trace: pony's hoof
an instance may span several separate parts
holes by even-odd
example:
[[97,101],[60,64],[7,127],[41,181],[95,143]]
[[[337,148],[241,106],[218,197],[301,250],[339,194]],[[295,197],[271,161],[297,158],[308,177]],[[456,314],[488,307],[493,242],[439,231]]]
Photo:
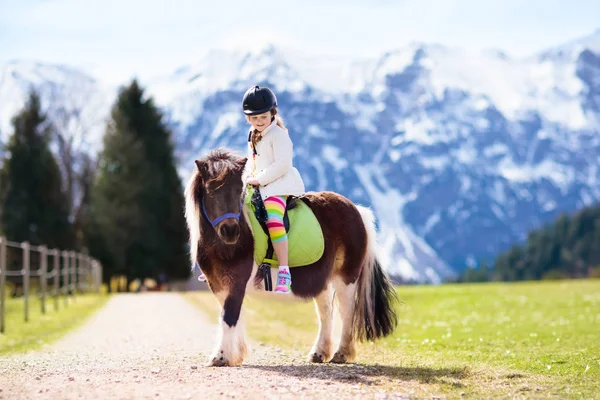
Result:
[[321,355],[323,354],[313,353],[311,356],[310,361],[314,363],[322,363],[326,361],[325,356]]
[[346,363],[348,362],[348,358],[345,354],[338,351],[339,352],[336,352],[331,360],[332,363]]
[[212,359],[208,365],[218,367],[228,366],[231,364],[222,356],[217,356]]

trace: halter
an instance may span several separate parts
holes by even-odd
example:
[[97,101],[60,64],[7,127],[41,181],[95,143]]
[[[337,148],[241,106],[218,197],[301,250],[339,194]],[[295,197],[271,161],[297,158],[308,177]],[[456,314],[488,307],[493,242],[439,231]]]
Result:
[[238,222],[242,211],[243,201],[240,201],[240,211],[237,213],[227,213],[211,221],[206,211],[204,200],[204,198],[202,198],[202,208],[204,215],[214,228],[215,226],[221,222],[226,219],[236,219]]

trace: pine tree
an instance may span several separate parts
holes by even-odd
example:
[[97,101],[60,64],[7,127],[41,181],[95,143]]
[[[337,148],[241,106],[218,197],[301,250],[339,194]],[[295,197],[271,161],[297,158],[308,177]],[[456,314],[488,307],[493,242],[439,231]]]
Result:
[[562,277],[582,277],[591,276],[593,270],[600,262],[600,204],[584,208],[570,216],[561,214],[555,221],[537,230],[530,232],[525,246],[516,245],[496,257],[494,268],[494,275],[497,279],[508,280],[538,279]]
[[90,246],[114,273],[124,273],[129,279],[152,277],[157,279],[162,273],[171,278],[185,279],[191,274],[187,259],[187,234],[183,210],[183,187],[177,174],[169,130],[162,124],[162,116],[150,99],[144,99],[144,92],[134,80],[131,85],[121,91],[113,108],[104,143],[104,150],[100,157],[100,168],[99,177],[92,193],[91,212],[92,223],[100,232]]
[[92,189],[90,206],[85,224],[86,239],[91,254],[102,262],[104,275],[103,279],[107,284],[113,275],[125,275],[132,279],[135,275],[129,268],[135,260],[132,259],[130,249],[137,240],[140,232],[144,227],[143,215],[139,202],[142,192],[143,181],[148,178],[143,175],[143,160],[141,151],[142,145],[135,141],[132,135],[126,132],[119,132],[112,120],[108,125],[104,140],[104,149],[100,156],[100,169],[98,179]]
[[74,241],[72,229],[68,216],[69,202],[62,188],[61,174],[57,163],[49,147],[53,127],[41,109],[40,99],[36,91],[31,91],[24,109],[12,120],[14,131],[5,149],[5,158],[0,175],[0,222],[3,232],[10,240],[21,241],[28,241],[32,244],[44,244],[50,247],[65,249],[72,248]]
[[129,124],[128,128],[144,146],[145,154],[151,177],[144,199],[144,204],[150,223],[155,224],[155,231],[148,230],[149,237],[143,243],[152,247],[151,251],[145,248],[140,248],[140,257],[152,254],[151,262],[158,264],[153,270],[159,274],[164,272],[169,279],[187,279],[190,274],[187,252],[187,229],[183,211],[184,207],[183,188],[177,172],[171,133],[162,121],[163,117],[151,98],[144,100],[144,92],[134,80],[127,91],[127,95],[121,97],[120,106],[127,112]]

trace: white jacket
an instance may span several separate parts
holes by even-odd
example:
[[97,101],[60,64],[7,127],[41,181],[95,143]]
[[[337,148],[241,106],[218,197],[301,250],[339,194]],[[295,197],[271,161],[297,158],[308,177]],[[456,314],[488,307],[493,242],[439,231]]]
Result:
[[[277,121],[275,118],[270,125],[261,133],[262,139],[256,144],[256,165],[254,165],[252,143],[248,141],[248,160],[246,164],[245,178],[251,176],[255,176],[260,184],[259,188],[263,200],[270,196],[281,195],[292,195],[299,196],[305,193],[305,186],[298,170],[293,165],[293,144],[287,130],[283,129],[277,125]],[[256,166],[256,176],[253,172]]]

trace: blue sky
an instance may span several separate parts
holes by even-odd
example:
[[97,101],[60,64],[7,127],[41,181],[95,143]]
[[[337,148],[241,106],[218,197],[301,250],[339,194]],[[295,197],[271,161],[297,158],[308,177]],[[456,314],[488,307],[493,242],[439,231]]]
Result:
[[158,74],[171,72],[179,66],[197,61],[210,48],[261,43],[268,41],[316,54],[373,55],[402,46],[412,41],[433,42],[476,49],[491,48],[502,49],[512,56],[519,57],[592,33],[600,27],[600,0],[441,0],[345,0],[280,0],[276,1],[238,0],[0,0],[0,63],[13,59],[25,59],[66,64],[83,68],[100,77],[113,81],[123,81],[135,75],[143,79]]

